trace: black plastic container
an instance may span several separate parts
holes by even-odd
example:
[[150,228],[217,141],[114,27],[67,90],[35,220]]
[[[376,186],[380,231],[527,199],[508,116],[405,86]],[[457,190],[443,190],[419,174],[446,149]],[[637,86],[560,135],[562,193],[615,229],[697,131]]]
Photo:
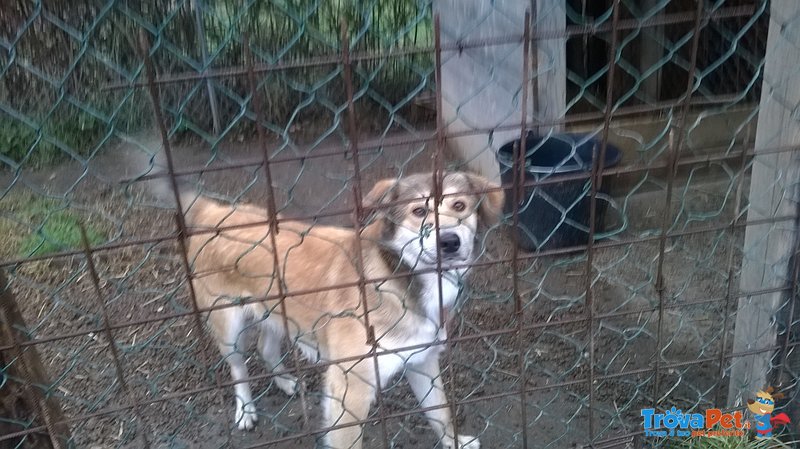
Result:
[[[526,188],[519,207],[519,224],[518,233],[520,247],[531,251],[584,245],[588,243],[589,229],[591,185],[589,178],[570,180]],[[576,134],[557,134],[542,138],[530,132],[526,138],[525,164],[526,168],[526,180],[540,180],[583,172],[592,172],[593,151],[600,152],[601,142],[589,136]],[[518,140],[502,145],[497,154],[503,185],[513,185],[514,147]],[[597,199],[595,232],[598,236],[604,231],[603,223],[609,201],[608,192],[610,179],[604,177]],[[609,144],[606,148],[604,170],[618,164],[621,158],[619,149]],[[513,190],[506,190],[505,212],[510,215],[513,210]]]

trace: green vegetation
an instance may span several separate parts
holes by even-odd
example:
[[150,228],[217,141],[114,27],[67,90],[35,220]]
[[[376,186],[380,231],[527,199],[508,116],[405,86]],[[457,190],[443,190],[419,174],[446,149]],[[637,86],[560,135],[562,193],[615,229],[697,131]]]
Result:
[[84,226],[90,245],[102,244],[107,238],[107,232],[76,212],[67,209],[57,201],[35,197],[31,194],[15,195],[8,195],[0,201],[4,212],[0,219],[0,257],[28,257],[49,254],[81,247],[80,227]]
[[45,219],[39,232],[29,234],[20,242],[20,256],[38,256],[81,247],[80,225],[85,226],[87,235],[90,245],[96,245],[102,243],[105,239],[103,234],[86,223],[82,223],[81,219],[68,211],[61,210],[50,213]]
[[[36,133],[32,128],[19,121],[0,115],[0,154],[17,163],[21,162],[29,152],[33,151],[32,147],[36,140]],[[42,153],[41,157],[43,158],[44,162],[52,162],[51,158]]]
[[666,445],[672,449],[789,449],[793,446],[782,441],[777,438],[767,438],[757,439],[750,435],[746,435],[742,437],[731,436],[719,437],[715,436],[711,437],[695,437],[684,439],[674,444]]
[[[106,90],[103,85],[143,80],[137,37],[141,31],[159,29],[159,36],[147,35],[153,46],[151,59],[158,75],[198,73],[205,67],[217,69],[247,65],[249,53],[261,64],[290,63],[324,57],[333,63],[293,68],[259,75],[265,125],[275,133],[296,132],[314,133],[331,128],[346,99],[337,56],[341,51],[340,23],[347,22],[352,52],[379,54],[388,50],[432,46],[431,2],[416,0],[377,0],[369,2],[302,0],[277,0],[268,2],[204,1],[175,3],[168,0],[155,0],[133,7],[134,14],[108,13],[102,4],[76,8],[69,2],[49,2],[46,12],[66,24],[96,24],[83,39],[59,30],[58,26],[28,27],[15,46],[15,59],[30,65],[16,63],[0,76],[0,101],[6,106],[0,113],[0,157],[11,163],[0,164],[6,170],[21,162],[24,168],[35,168],[60,163],[72,156],[85,157],[117,132],[136,133],[151,126],[152,113],[147,89],[134,87]],[[432,54],[412,52],[401,56],[356,61],[353,68],[361,130],[384,130],[417,93],[431,86]],[[208,87],[203,81],[175,83],[161,89],[161,108],[175,139],[215,139]],[[215,79],[212,83],[223,138],[248,138],[254,134],[253,122],[241,113],[251,94],[246,76]],[[36,2],[18,2],[4,13],[4,21],[14,34],[26,19],[39,14]],[[243,36],[247,36],[251,52],[245,51]]]
[[18,164],[24,162],[24,166],[37,168],[66,160],[70,157],[63,147],[79,156],[88,156],[90,152],[100,141],[106,131],[105,126],[98,120],[85,113],[80,113],[52,118],[45,123],[40,131],[21,121],[4,114],[0,113],[0,154]]

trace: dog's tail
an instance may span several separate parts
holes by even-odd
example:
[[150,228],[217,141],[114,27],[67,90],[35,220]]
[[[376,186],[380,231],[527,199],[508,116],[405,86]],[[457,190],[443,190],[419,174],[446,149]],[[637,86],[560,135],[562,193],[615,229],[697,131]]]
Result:
[[196,186],[185,177],[172,177],[169,172],[167,156],[160,139],[154,135],[142,135],[134,138],[130,137],[124,139],[129,146],[126,156],[129,164],[133,169],[158,207],[171,208],[177,209],[177,204],[180,204],[181,212],[185,218],[186,223],[191,226],[193,219],[196,203],[202,202],[202,198]]

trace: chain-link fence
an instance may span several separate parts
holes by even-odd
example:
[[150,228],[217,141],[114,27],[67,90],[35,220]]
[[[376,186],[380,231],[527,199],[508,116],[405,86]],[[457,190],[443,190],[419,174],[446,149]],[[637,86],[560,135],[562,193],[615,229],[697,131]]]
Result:
[[[790,0],[552,0],[485,2],[474,0],[280,0],[18,1],[0,7],[0,259],[6,275],[0,306],[0,447],[358,447],[456,447],[538,447],[625,447],[680,444],[683,439],[652,436],[641,410],[740,410],[769,384],[787,395],[775,405],[797,423],[795,331],[798,276],[798,164],[795,79],[800,63],[800,7]],[[789,423],[780,437],[793,442],[797,427]]]

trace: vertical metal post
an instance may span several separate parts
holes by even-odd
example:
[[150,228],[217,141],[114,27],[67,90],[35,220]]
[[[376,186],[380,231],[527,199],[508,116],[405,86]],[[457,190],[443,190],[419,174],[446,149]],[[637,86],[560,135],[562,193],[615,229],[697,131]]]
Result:
[[[556,121],[558,117],[535,117],[542,109],[542,100],[553,100],[550,97],[540,98],[540,86],[542,81],[538,75],[530,80],[530,87],[534,93],[532,96],[532,110],[536,124],[527,125],[527,120],[523,120],[523,128],[531,126],[534,135],[541,136],[542,132],[541,122],[551,122]],[[524,49],[524,59],[528,59],[525,70],[538,74],[539,60],[539,44],[537,39],[536,48],[532,53],[529,45],[528,49]],[[527,27],[537,22],[539,5],[539,0],[531,0],[531,4],[530,9],[526,10],[527,17],[525,26]],[[564,110],[563,104],[554,104],[548,106],[549,110],[554,106]],[[527,108],[527,102],[523,102],[523,108]],[[527,40],[531,40],[535,36],[528,36]],[[527,80],[523,78],[522,82],[527,84]],[[566,98],[566,88],[563,96]],[[566,67],[566,61],[564,61],[564,67]],[[566,74],[564,73],[564,78],[566,81]],[[566,45],[564,42],[564,47],[566,51]]]
[[[80,226],[80,232],[82,248],[84,250],[87,266],[94,289],[97,303],[100,311],[103,325],[103,331],[107,339],[107,345],[112,357],[116,376],[123,393],[129,397],[133,406],[133,412],[141,427],[144,427],[145,422],[141,413],[141,407],[137,402],[125,379],[123,365],[119,355],[119,350],[117,346],[113,331],[111,329],[111,323],[100,285],[99,278],[94,262],[91,248],[84,227]],[[148,431],[136,426],[135,433],[141,438],[144,449],[151,447],[147,437]]]
[[[4,388],[6,394],[12,390],[14,384],[9,378],[14,377],[21,379],[22,391],[19,395],[24,402],[29,413],[38,413],[47,431],[48,440],[39,442],[44,446],[48,446],[53,449],[60,449],[67,446],[61,442],[69,442],[71,438],[70,429],[66,422],[60,405],[55,397],[46,394],[35,385],[51,385],[36,348],[32,346],[22,347],[21,343],[29,338],[23,330],[27,328],[2,270],[0,270],[0,345],[13,347],[6,353],[11,356],[11,360],[6,360],[0,352],[0,362],[6,381]],[[33,423],[37,421],[34,416],[27,416]],[[12,439],[8,444],[15,446]],[[0,441],[0,446],[6,444]],[[4,410],[0,404],[0,411]]]
[[589,342],[589,377],[588,381],[589,403],[589,438],[591,444],[595,437],[594,415],[595,403],[595,355],[595,309],[592,280],[594,253],[594,241],[596,229],[597,204],[597,194],[602,186],[603,173],[611,120],[614,108],[614,82],[616,70],[616,58],[618,43],[617,29],[619,21],[620,0],[614,0],[612,21],[611,42],[608,61],[609,67],[607,79],[603,130],[599,152],[595,144],[593,150],[590,199],[589,230],[586,252],[587,256],[585,271],[585,304],[588,320]]
[[527,386],[525,344],[523,327],[524,323],[524,307],[519,286],[519,231],[519,206],[525,196],[526,158],[527,143],[526,142],[528,125],[527,121],[530,69],[531,19],[531,10],[526,10],[524,20],[523,45],[523,60],[521,84],[521,112],[520,137],[514,148],[513,194],[512,231],[512,286],[517,324],[516,330],[518,366],[520,381],[520,416],[522,424],[522,447],[528,448],[526,390]]
[[[434,15],[434,41],[435,65],[434,70],[436,89],[436,146],[434,154],[433,187],[433,198],[434,230],[436,234],[436,242],[440,241],[439,205],[442,201],[443,166],[442,155],[446,146],[446,131],[443,107],[442,80],[442,53],[440,17],[438,13]],[[453,344],[448,335],[445,345],[450,387],[447,406],[451,408],[454,441],[458,442],[458,426],[455,387],[455,371],[453,367]],[[437,290],[439,306],[439,324],[449,332],[446,326],[448,317],[446,315],[443,303],[443,289],[442,282],[443,270],[441,264],[441,248],[437,244],[436,270],[437,278]]]
[[[199,335],[203,334],[203,326],[192,278],[192,268],[187,253],[186,240],[188,236],[184,213],[185,209],[181,199],[180,188],[175,173],[175,169],[169,135],[163,115],[161,111],[159,90],[155,82],[156,75],[149,52],[150,48],[145,30],[141,30],[139,37],[139,50],[143,59],[147,84],[155,121],[159,131],[166,161],[171,185],[173,191],[176,210],[176,221],[179,232],[177,239],[186,277],[195,319],[194,321]],[[187,209],[192,205],[186,205]]]
[[695,18],[692,41],[690,65],[686,91],[683,96],[680,114],[677,122],[678,138],[674,138],[674,130],[670,135],[665,202],[662,213],[662,217],[655,288],[658,294],[658,311],[656,357],[654,364],[654,397],[658,405],[661,401],[660,393],[661,371],[661,352],[663,345],[663,320],[665,309],[665,303],[666,281],[664,275],[664,262],[670,222],[672,216],[670,212],[675,180],[678,166],[677,162],[680,155],[686,134],[685,126],[691,100],[694,89],[700,34],[703,24],[704,0],[696,0]]
[[[254,58],[250,50],[248,36],[245,35],[243,39],[245,62],[248,68],[248,79],[250,86],[251,103],[255,117],[255,123],[260,148],[261,146],[267,194],[267,209],[269,221],[269,237],[272,248],[273,262],[273,274],[278,287],[279,301],[279,306],[285,334],[292,342],[291,351],[295,367],[300,367],[300,359],[297,355],[295,344],[289,325],[286,310],[286,285],[281,274],[282,270],[280,261],[279,250],[276,239],[279,231],[277,210],[271,170],[269,150],[267,143],[267,137],[264,127],[260,124],[263,117],[263,110],[258,91],[258,85],[254,69]],[[300,385],[299,394],[301,401],[304,428],[309,426],[308,409],[305,394],[306,384],[301,371],[297,370],[298,377]]]
[[349,51],[350,42],[346,20],[342,19],[341,24],[341,44],[343,75],[347,98],[347,107],[348,137],[354,172],[353,189],[354,206],[356,212],[353,217],[353,222],[357,235],[355,240],[356,260],[356,269],[359,276],[358,285],[361,304],[363,308],[367,339],[366,343],[372,346],[371,356],[373,360],[376,379],[376,398],[383,441],[383,448],[388,449],[390,446],[381,391],[380,373],[377,352],[378,346],[373,327],[370,323],[366,292],[366,280],[363,263],[363,255],[361,239],[365,217],[363,209],[358,141],[358,131],[356,125],[356,115],[354,101],[354,89],[352,75],[352,64]]

